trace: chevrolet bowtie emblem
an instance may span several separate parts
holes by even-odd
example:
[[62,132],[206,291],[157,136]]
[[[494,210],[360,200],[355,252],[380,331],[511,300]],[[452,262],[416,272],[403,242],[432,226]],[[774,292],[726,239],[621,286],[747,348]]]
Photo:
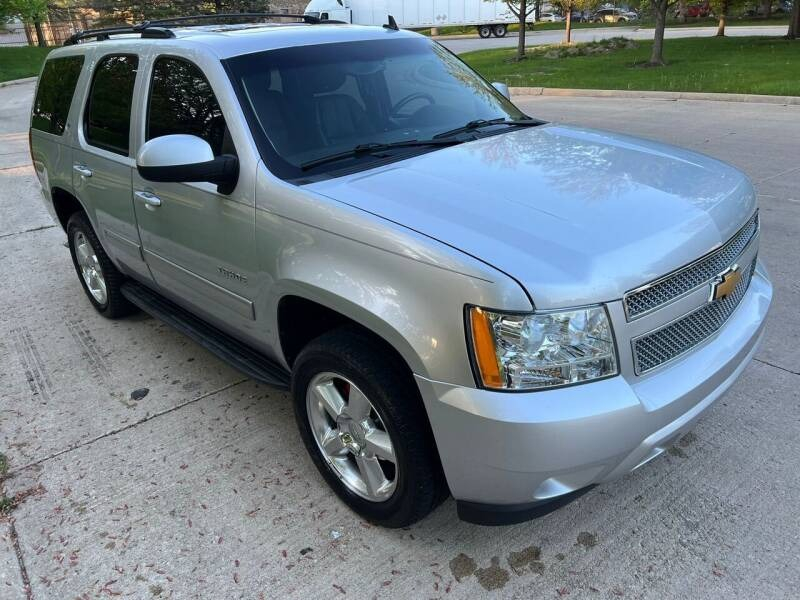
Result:
[[733,293],[742,276],[739,270],[739,266],[735,263],[725,271],[721,273],[712,281],[711,288],[711,296],[709,302],[721,300]]

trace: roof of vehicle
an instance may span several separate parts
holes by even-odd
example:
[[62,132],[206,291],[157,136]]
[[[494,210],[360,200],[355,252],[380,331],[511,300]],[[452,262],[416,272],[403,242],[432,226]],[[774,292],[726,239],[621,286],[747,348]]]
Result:
[[268,23],[255,24],[249,23],[232,25],[210,25],[168,28],[174,33],[175,38],[159,39],[145,38],[137,34],[118,34],[106,40],[86,41],[57,50],[53,54],[73,54],[72,49],[104,47],[112,48],[116,45],[130,46],[131,42],[139,43],[143,46],[165,46],[173,49],[177,46],[184,46],[188,49],[202,46],[216,54],[220,59],[267,50],[319,44],[397,38],[423,37],[418,34],[403,30],[398,31],[381,27],[343,24]]

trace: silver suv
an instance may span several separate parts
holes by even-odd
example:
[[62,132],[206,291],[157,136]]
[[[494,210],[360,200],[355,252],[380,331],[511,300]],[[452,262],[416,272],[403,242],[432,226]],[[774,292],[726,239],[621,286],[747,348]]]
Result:
[[46,204],[65,231],[79,280],[95,309],[113,319],[139,307],[174,326],[258,380],[290,388],[303,441],[324,479],[347,504],[367,519],[388,526],[404,526],[427,515],[450,492],[463,520],[488,524],[517,522],[547,512],[591,488],[638,468],[667,449],[732,385],[755,353],[773,295],[768,276],[758,259],[759,222],[753,186],[739,171],[706,156],[639,139],[530,119],[510,102],[504,85],[491,85],[444,48],[420,35],[395,29],[322,23],[306,15],[303,22],[181,26],[172,21],[79,34],[49,56],[39,80],[31,122],[31,152]]

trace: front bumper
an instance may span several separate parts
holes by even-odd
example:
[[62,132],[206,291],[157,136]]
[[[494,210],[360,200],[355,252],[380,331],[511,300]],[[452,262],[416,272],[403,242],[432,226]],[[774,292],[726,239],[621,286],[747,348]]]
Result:
[[[772,298],[772,286],[760,262],[746,294],[725,325],[711,338],[681,358],[643,378],[627,374],[592,383],[533,393],[506,393],[463,387],[416,377],[428,413],[449,487],[466,519],[490,524],[520,522],[564,502],[551,503],[590,486],[618,478],[658,456],[692,428],[699,416],[735,382],[757,350]],[[488,516],[493,512],[504,513],[499,520]]]

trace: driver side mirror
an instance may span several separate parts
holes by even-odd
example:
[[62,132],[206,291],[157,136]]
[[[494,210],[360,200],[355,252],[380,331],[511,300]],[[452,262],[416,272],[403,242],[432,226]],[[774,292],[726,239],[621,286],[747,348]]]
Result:
[[198,136],[182,134],[172,134],[151,139],[142,146],[137,154],[136,161],[137,172],[146,180],[156,182],[209,182],[218,185],[218,191],[223,194],[230,194],[235,187],[239,172],[238,158],[233,155],[223,155],[215,157],[211,146],[204,140]]
[[506,99],[511,100],[511,96],[508,85],[504,83],[498,82],[493,82],[492,85],[495,89],[503,95]]

